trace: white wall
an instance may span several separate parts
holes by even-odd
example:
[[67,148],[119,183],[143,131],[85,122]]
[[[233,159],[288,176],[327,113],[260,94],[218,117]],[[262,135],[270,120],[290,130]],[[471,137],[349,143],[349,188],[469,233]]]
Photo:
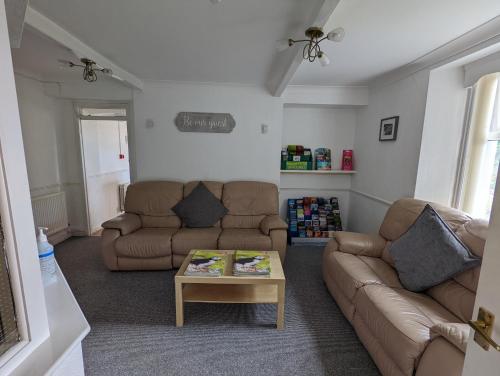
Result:
[[330,148],[332,152],[332,169],[341,169],[341,162],[342,150],[353,148],[357,120],[356,109],[352,108],[335,108],[316,106],[298,105],[285,105],[283,119],[282,142],[283,146],[290,144],[300,144],[312,149],[313,153],[315,148],[324,147]]
[[[94,232],[100,229],[103,222],[114,217],[121,212],[118,193],[118,185],[130,182],[128,147],[126,143],[126,122],[114,120],[81,120],[82,139],[89,207],[89,219],[91,231]],[[125,159],[118,159],[121,152],[125,155]]]
[[[135,168],[137,180],[166,179],[185,181],[196,179],[208,179],[224,181],[244,179],[268,181],[279,184],[279,170],[281,141],[282,103],[280,98],[271,97],[265,89],[251,86],[157,82],[145,82],[144,92],[135,92],[134,97],[135,124],[134,128],[135,160]],[[237,123],[232,133],[227,134],[217,134],[181,132],[175,127],[174,120],[179,111],[231,113]],[[146,119],[152,119],[155,124],[153,128],[145,128]],[[269,128],[268,134],[261,134],[261,124],[267,124]]]
[[42,194],[51,193],[59,190],[61,183],[58,154],[62,151],[58,150],[63,143],[63,105],[60,101],[45,95],[42,83],[16,75],[16,82],[26,159],[31,193],[35,196]]
[[[370,90],[369,105],[365,108],[359,110],[359,114],[354,144],[354,160],[355,168],[358,172],[352,179],[352,193],[350,202],[349,221],[349,227],[351,231],[376,232],[384,215],[389,203],[401,197],[412,197],[414,193],[416,180],[423,123],[424,119],[429,73],[427,69],[400,80],[383,86],[372,87]],[[382,142],[378,140],[380,122],[383,118],[400,115],[397,141]]]
[[472,62],[464,66],[465,72],[464,87],[468,87],[472,86],[483,76],[492,73],[500,72],[500,52],[498,52]]
[[[87,83],[53,84],[48,84],[26,76],[22,74],[15,74],[16,83],[27,165],[31,196],[35,197],[61,191],[66,192],[67,209],[71,232],[76,235],[84,235],[88,232],[86,213],[86,208],[79,134],[73,102],[83,100],[90,103],[107,98],[114,101],[129,101],[132,95],[131,89],[111,82],[100,82],[93,86]],[[111,191],[110,184],[106,190]],[[106,201],[111,206],[116,206]]]
[[[284,110],[282,136],[282,145],[295,144],[300,144],[312,149],[323,147],[331,148],[332,154],[332,169],[341,169],[341,157],[343,149],[353,149],[358,110],[354,108],[335,108],[322,106],[300,105],[285,105]],[[351,175],[317,175],[281,174],[280,185],[280,214],[286,219],[286,203],[288,198],[295,198],[307,196],[330,197],[338,197],[344,228],[348,222],[349,202],[351,182]]]
[[70,100],[54,98],[45,94],[44,84],[36,80],[16,74],[16,84],[28,172],[31,196],[35,197],[57,192],[64,191],[66,195],[68,218],[71,230],[77,234],[86,232],[85,206],[82,173],[79,146],[72,102]]
[[443,205],[450,206],[452,202],[456,178],[459,155],[464,123],[464,118],[467,96],[467,91],[464,87],[464,70],[462,66],[456,67],[445,67],[431,71],[429,81],[426,109],[423,130],[415,193],[416,198],[439,203]]

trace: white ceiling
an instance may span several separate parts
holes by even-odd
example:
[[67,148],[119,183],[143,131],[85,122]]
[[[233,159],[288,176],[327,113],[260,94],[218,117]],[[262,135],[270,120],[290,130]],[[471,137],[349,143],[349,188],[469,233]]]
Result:
[[321,67],[318,62],[312,63],[303,62],[290,83],[301,85],[361,85],[380,75],[406,64],[414,60],[495,17],[500,15],[500,0],[345,0],[341,0],[325,28],[329,30],[342,25],[347,32],[343,43],[323,42],[322,47],[332,61],[328,67]]
[[[273,62],[277,56],[275,41],[291,36],[297,38],[303,36],[303,24],[312,17],[323,0],[222,0],[222,4],[214,5],[208,0],[149,0],[145,2],[134,0],[31,0],[30,5],[112,61],[142,79],[160,80],[265,84]],[[290,83],[302,85],[363,85],[375,77],[406,64],[493,18],[500,15],[500,0],[341,0],[324,30],[342,26],[346,29],[346,37],[342,43],[323,42],[322,46],[333,62],[326,68],[316,63],[303,62]],[[34,73],[48,80],[64,81],[81,79],[80,71],[60,67],[57,59],[76,59],[70,51],[28,29],[23,36],[21,49],[13,49],[15,69]]]
[[[25,27],[20,48],[15,48],[11,49],[14,68],[16,72],[44,81],[69,82],[82,82],[82,68],[75,67],[70,68],[60,63],[58,60],[69,60],[77,63],[78,59],[71,51],[52,40],[35,31],[29,27]],[[98,73],[98,80],[114,80],[108,76]]]
[[291,34],[313,16],[312,14],[322,1],[316,0],[223,0],[221,4],[214,5],[208,0],[150,0],[146,1],[130,0],[31,0],[29,5],[132,74],[144,79],[185,81],[230,82],[256,84],[264,84],[273,60],[276,56],[275,41]]

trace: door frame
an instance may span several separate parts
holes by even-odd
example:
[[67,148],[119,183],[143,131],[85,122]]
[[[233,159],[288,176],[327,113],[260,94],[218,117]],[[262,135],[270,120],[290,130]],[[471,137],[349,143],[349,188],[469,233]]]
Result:
[[[130,181],[132,182],[135,171],[133,167],[134,163],[132,163],[133,157],[132,153],[133,147],[130,145],[133,145],[133,126],[132,121],[133,117],[132,110],[133,106],[131,101],[74,101],[73,104],[77,132],[79,151],[79,157],[81,164],[80,175],[82,180],[85,208],[85,213],[86,235],[91,237],[92,231],[90,220],[90,212],[86,169],[85,160],[85,152],[83,144],[82,124],[81,120],[113,120],[126,121],[127,125],[127,140],[129,160]],[[126,108],[126,116],[87,116],[81,115],[81,108]]]

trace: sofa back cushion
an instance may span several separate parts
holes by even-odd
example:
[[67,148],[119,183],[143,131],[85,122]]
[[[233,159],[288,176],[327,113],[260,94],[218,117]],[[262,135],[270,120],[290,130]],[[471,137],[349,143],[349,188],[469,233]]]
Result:
[[396,201],[391,205],[386,214],[379,230],[379,234],[386,239],[392,241],[400,238],[409,228],[415,221],[427,204],[431,204],[432,208],[438,213],[453,231],[456,231],[458,227],[471,220],[467,214],[458,210],[437,204],[415,199],[405,198]]
[[175,205],[183,198],[183,183],[167,181],[145,181],[132,184],[128,186],[125,202],[125,212],[134,213],[141,216],[143,227],[180,227],[180,220],[171,209]]
[[237,181],[224,184],[222,195],[222,203],[228,209],[228,213],[222,220],[222,228],[258,228],[262,219],[267,215],[278,214],[278,190],[276,185],[271,183],[248,181]]
[[[211,193],[220,200],[222,199],[222,194],[224,183],[220,182],[212,181],[201,181]],[[200,182],[200,181],[192,181],[185,184],[183,190],[183,198],[186,198],[193,190],[193,189],[197,187]]]
[[[410,227],[427,204],[432,206],[474,255],[482,258],[488,227],[487,221],[472,218],[464,212],[437,204],[415,199],[402,199],[393,203],[387,212],[379,231],[380,235],[391,242],[399,238]],[[464,321],[471,319],[480,271],[480,266],[459,274],[441,284],[429,289],[426,293]],[[390,264],[394,265],[388,250],[390,243],[382,253],[382,258]]]

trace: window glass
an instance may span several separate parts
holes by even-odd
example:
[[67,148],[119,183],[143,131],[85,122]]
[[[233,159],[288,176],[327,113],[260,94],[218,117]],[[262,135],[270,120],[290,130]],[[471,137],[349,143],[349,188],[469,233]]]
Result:
[[476,193],[475,204],[475,212],[474,214],[482,218],[489,219],[491,211],[495,189],[500,157],[500,141],[488,141],[486,147],[485,158],[485,162],[480,175],[480,180],[478,192]]
[[498,138],[497,132],[498,133],[500,133],[500,85],[497,85],[496,99],[493,112],[492,119],[489,131],[490,133],[490,138]]
[[0,355],[4,354],[6,351],[19,341],[19,334],[16,320],[14,303],[13,298],[6,259],[6,255],[4,245],[4,239],[0,224]]
[[93,116],[108,117],[125,116],[127,115],[126,110],[125,108],[82,108],[80,112],[81,116]]

